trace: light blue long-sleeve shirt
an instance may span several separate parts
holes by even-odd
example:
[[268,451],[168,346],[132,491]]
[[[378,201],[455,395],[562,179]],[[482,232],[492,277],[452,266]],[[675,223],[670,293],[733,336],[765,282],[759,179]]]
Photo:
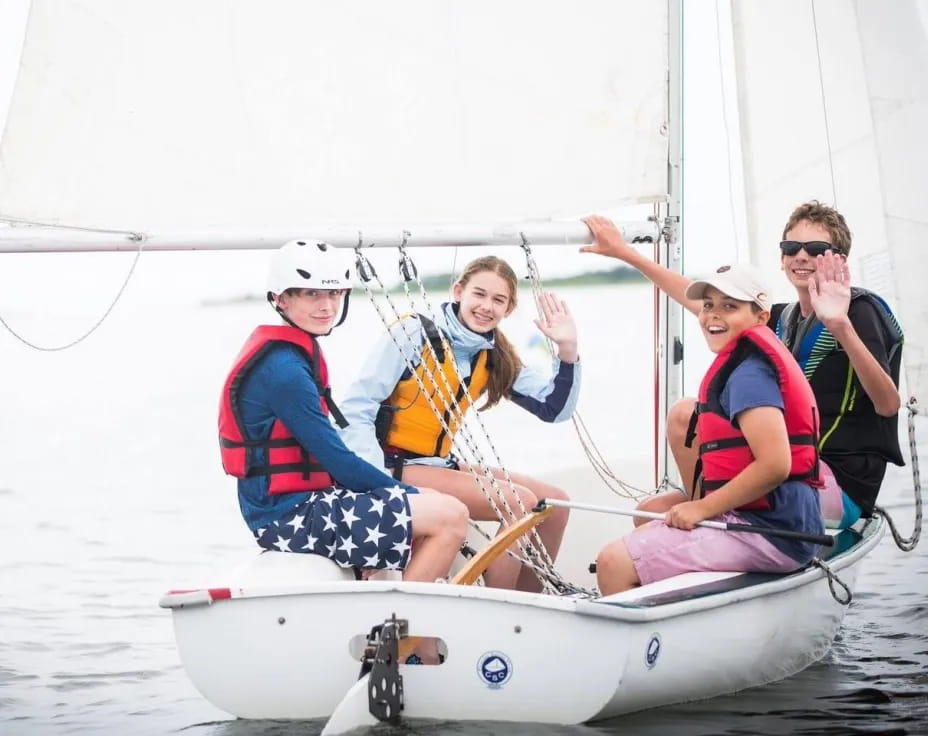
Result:
[[[370,463],[380,467],[384,465],[383,452],[376,438],[374,423],[380,404],[390,396],[399,382],[407,373],[407,357],[416,367],[421,361],[421,352],[424,339],[422,325],[416,317],[407,317],[391,327],[390,332],[379,339],[363,364],[359,375],[338,404],[350,425],[340,431],[347,446]],[[546,422],[558,422],[568,420],[575,409],[579,395],[581,370],[579,363],[568,363],[555,359],[552,373],[543,373],[526,366],[520,370],[507,397],[521,407]],[[473,332],[460,322],[452,305],[445,303],[436,316],[436,325],[449,339],[458,369],[464,379],[470,375],[472,360],[480,351],[494,348],[493,335]],[[442,458],[418,458],[407,461],[411,463],[444,465]],[[393,340],[403,349],[402,355]]]

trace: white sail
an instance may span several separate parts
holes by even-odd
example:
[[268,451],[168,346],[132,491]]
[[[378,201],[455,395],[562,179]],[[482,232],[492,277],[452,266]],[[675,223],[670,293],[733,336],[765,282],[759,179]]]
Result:
[[[788,215],[799,202],[814,198],[836,205],[846,215],[853,234],[852,271],[855,282],[878,291],[895,306],[906,330],[905,362],[909,392],[928,400],[928,314],[918,261],[920,245],[928,240],[928,218],[924,204],[928,197],[925,174],[928,169],[928,149],[924,138],[928,125],[928,57],[923,4],[916,1],[836,0],[825,2],[782,0],[774,4],[734,0],[732,10],[748,226],[753,261],[771,271],[778,268],[778,242]],[[784,298],[791,296],[784,279],[780,278]]]
[[91,4],[69,0],[35,0],[0,156],[0,219],[65,226],[141,232],[220,228],[226,232],[297,226],[397,222],[495,222],[575,216],[635,202],[664,201],[667,195],[667,9],[666,4],[588,0],[568,6],[554,2],[435,1],[334,3],[297,0],[97,0]]

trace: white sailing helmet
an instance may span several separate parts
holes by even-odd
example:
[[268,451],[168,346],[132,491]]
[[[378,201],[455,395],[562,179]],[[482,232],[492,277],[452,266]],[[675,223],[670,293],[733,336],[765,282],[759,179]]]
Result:
[[351,285],[351,265],[349,257],[330,244],[318,241],[301,239],[287,242],[272,255],[267,282],[267,300],[283,319],[293,326],[296,326],[278,305],[275,298],[290,288],[297,288],[327,290],[347,290],[342,301],[341,313],[333,327],[341,325],[347,317]]
[[349,258],[330,244],[313,240],[293,240],[286,243],[272,255],[266,286],[269,292],[278,295],[289,288],[302,288],[326,290],[351,289],[351,264]]

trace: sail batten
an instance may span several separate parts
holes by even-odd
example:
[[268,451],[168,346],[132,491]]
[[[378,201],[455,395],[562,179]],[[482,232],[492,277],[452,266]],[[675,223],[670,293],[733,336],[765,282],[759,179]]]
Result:
[[[664,4],[591,0],[569,7],[550,2],[409,2],[400,4],[233,0],[98,0],[91,4],[67,0],[34,1],[21,66],[0,153],[0,218],[80,227],[138,231],[335,224],[347,222],[481,222],[560,218],[629,204],[666,200],[667,9]],[[621,35],[624,53],[615,53]]]

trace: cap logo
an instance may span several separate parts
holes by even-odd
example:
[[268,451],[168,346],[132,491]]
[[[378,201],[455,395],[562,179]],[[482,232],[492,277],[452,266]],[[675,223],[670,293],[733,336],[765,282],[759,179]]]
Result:
[[724,273],[730,270],[731,266],[727,265],[723,265],[717,269],[716,273]]

